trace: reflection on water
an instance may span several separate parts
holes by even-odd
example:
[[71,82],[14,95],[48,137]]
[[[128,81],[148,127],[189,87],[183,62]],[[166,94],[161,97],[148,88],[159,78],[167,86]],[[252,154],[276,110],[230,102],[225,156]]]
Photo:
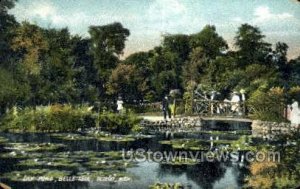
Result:
[[[1,182],[5,182],[13,188],[25,188],[48,189],[60,188],[75,189],[120,188],[137,189],[146,188],[155,182],[172,183],[178,182],[193,189],[200,188],[241,188],[244,177],[247,172],[244,168],[240,168],[237,164],[233,164],[230,162],[217,162],[211,163],[207,162],[194,165],[187,165],[175,166],[146,161],[148,162],[139,162],[137,167],[127,168],[127,172],[134,174],[134,180],[129,182],[110,183],[108,182],[14,182],[7,180],[0,179]],[[9,139],[9,142],[36,143],[62,143],[67,146],[66,151],[96,151],[100,152],[109,151],[120,151],[124,149],[128,150],[142,148],[146,150],[159,151],[171,150],[169,146],[160,144],[159,141],[164,139],[163,136],[158,136],[154,138],[140,139],[133,142],[124,142],[120,143],[114,142],[105,142],[94,140],[70,141],[65,141],[55,138],[48,134],[22,134],[0,133],[0,135]],[[226,124],[220,129],[220,123],[215,124],[215,122],[204,128],[208,130],[227,130],[242,129],[246,130],[250,128],[249,124]],[[0,173],[10,172],[19,168],[14,165],[18,162],[15,159],[0,159]],[[197,134],[190,133],[182,135],[175,135],[176,138],[193,138],[208,139],[210,135],[208,134]],[[236,136],[224,134],[221,139],[236,139]],[[5,153],[5,149],[0,144],[0,151]]]
[[203,121],[203,129],[206,130],[210,130],[227,131],[244,130],[250,130],[251,128],[251,124],[249,122],[245,122],[229,121],[224,121],[211,120],[207,121]]

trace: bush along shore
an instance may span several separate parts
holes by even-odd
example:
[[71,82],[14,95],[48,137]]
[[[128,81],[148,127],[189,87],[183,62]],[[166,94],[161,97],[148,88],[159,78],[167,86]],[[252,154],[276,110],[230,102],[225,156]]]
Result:
[[114,134],[128,134],[133,131],[139,131],[139,126],[140,120],[137,116],[130,112],[122,114],[117,114],[109,112],[105,112],[99,113],[94,112],[92,107],[84,106],[60,105],[56,105],[42,106],[34,107],[36,108],[29,107],[22,109],[18,109],[17,107],[13,107],[10,111],[3,116],[0,121],[0,131],[17,132],[72,132],[87,128],[96,127],[101,127],[101,130],[109,132]]

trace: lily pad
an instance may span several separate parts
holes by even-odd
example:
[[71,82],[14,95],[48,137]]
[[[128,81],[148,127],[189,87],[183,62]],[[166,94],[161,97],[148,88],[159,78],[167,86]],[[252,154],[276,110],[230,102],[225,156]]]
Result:
[[46,143],[7,143],[5,146],[6,149],[18,151],[33,152],[38,152],[53,151],[57,150],[62,149],[66,146],[62,144]]
[[94,138],[100,141],[117,142],[126,142],[135,141],[139,136],[142,137],[144,136],[142,135],[136,135],[136,137],[131,135],[124,135],[112,134],[105,132],[99,132],[95,131],[94,133],[88,133],[89,136]]
[[172,139],[174,140],[164,141],[160,141],[161,144],[167,144],[173,146],[171,147],[175,149],[190,150],[208,150],[209,148],[209,143],[200,140],[194,139]]
[[50,135],[52,136],[59,139],[63,140],[72,141],[76,141],[89,140],[93,140],[94,138],[89,136],[79,135],[81,134],[76,134],[60,133],[55,133]]
[[121,160],[123,159],[123,155],[124,155],[122,151],[110,151],[106,152],[100,152],[100,157],[104,157],[108,160]]
[[231,150],[235,150],[250,151],[255,151],[257,150],[257,146],[256,146],[252,144],[250,139],[249,136],[245,135],[239,138],[239,140],[236,140],[231,143],[230,148]]
[[3,137],[0,137],[0,144],[2,144],[8,142],[8,139]]
[[129,135],[98,135],[100,136],[96,136],[96,139],[100,141],[104,141],[119,142],[129,142],[137,140],[133,137]]
[[42,153],[31,153],[33,152],[28,153],[24,151],[11,151],[13,152],[2,153],[0,154],[0,158],[4,158],[17,159],[35,158],[40,158],[44,156]]
[[92,170],[115,170],[124,171],[127,169],[125,168],[133,167],[134,164],[132,163],[127,162],[123,161],[107,161],[106,159],[102,158],[95,158],[90,160],[92,161],[88,161],[90,162],[85,163],[86,167],[87,167]]
[[64,158],[36,158],[32,159],[29,159],[20,161],[18,164],[18,166],[31,167],[38,168],[36,167],[41,167],[46,168],[44,167],[51,168],[66,168],[70,169],[70,168],[74,169],[75,168],[80,167],[80,164],[72,161],[72,160]]

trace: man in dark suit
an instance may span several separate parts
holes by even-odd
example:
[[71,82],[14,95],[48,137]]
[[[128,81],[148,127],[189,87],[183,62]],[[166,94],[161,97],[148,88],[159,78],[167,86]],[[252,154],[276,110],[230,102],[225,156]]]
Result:
[[167,118],[167,114],[168,116],[168,118],[171,119],[171,111],[169,105],[169,101],[168,96],[165,96],[162,102],[162,108],[163,112],[165,121]]

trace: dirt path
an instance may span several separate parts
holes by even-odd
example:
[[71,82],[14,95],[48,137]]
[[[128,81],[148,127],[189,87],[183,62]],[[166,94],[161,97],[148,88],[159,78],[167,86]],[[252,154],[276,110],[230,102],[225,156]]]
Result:
[[154,122],[155,121],[159,121],[164,120],[163,116],[139,116],[146,120],[153,121]]

